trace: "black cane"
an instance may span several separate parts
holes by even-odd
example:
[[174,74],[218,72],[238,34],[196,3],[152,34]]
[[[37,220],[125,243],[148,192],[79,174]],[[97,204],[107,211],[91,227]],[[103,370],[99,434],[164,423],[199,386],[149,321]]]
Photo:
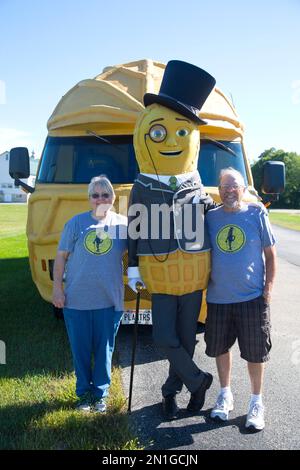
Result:
[[135,357],[137,341],[138,323],[139,312],[140,298],[140,293],[143,287],[142,283],[137,283],[136,286],[137,290],[136,303],[136,308],[135,317],[134,328],[132,346],[131,370],[130,381],[129,391],[128,408],[128,412],[130,415],[131,411],[132,392],[133,384],[134,367],[135,363]]

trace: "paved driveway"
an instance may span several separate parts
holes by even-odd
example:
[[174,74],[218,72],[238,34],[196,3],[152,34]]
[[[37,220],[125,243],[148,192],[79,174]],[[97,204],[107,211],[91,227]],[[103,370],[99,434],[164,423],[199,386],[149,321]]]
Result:
[[[264,431],[254,434],[248,433],[244,428],[249,396],[249,383],[245,362],[239,358],[238,347],[233,348],[232,388],[235,399],[235,408],[229,421],[223,424],[215,424],[209,418],[209,413],[214,403],[219,388],[214,360],[205,356],[203,335],[198,333],[195,360],[205,370],[212,372],[215,378],[212,387],[208,392],[206,402],[202,411],[193,417],[184,410],[190,395],[185,389],[180,395],[178,401],[182,411],[178,420],[170,422],[163,422],[160,415],[161,385],[165,379],[167,370],[167,362],[154,348],[151,336],[151,328],[140,326],[135,370],[131,422],[136,432],[146,449],[168,449],[185,450],[208,449],[298,449],[300,444],[299,394],[300,386],[300,265],[298,258],[300,238],[292,238],[293,232],[287,230],[283,233],[275,226],[278,243],[279,260],[278,273],[272,302],[273,344],[271,359],[266,368],[264,400],[266,407],[266,427]],[[122,327],[118,337],[117,346],[125,390],[129,387],[131,352],[131,327]],[[287,240],[287,248],[281,252],[281,241]],[[291,247],[292,253],[288,254]]]

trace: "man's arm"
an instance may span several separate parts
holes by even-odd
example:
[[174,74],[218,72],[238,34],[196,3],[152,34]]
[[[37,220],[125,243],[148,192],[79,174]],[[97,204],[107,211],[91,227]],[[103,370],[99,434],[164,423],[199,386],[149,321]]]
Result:
[[63,276],[65,269],[65,265],[70,252],[65,251],[58,251],[55,260],[53,272],[53,278],[54,280],[53,285],[53,289],[52,302],[55,307],[59,308],[63,308],[65,303],[65,296],[63,288]]
[[265,267],[266,275],[265,284],[263,292],[263,296],[265,299],[266,303],[270,303],[271,298],[271,294],[273,287],[276,271],[276,250],[275,245],[273,245],[264,248],[265,261]]

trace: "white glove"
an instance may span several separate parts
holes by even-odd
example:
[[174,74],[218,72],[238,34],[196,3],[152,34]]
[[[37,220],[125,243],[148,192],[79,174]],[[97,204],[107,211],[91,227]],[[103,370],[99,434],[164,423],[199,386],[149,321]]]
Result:
[[128,284],[131,289],[135,292],[137,293],[137,289],[136,284],[139,283],[141,284],[142,288],[145,288],[145,284],[144,283],[140,277],[135,277],[137,278],[132,278],[128,279]]

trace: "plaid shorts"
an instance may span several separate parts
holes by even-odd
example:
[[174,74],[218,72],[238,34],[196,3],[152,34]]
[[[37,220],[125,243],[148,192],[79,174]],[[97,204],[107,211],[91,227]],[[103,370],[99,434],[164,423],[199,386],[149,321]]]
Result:
[[270,319],[270,309],[269,305],[265,303],[263,296],[244,302],[228,304],[219,304],[207,303],[207,315],[204,338],[206,343],[206,354],[211,357],[215,357],[227,353],[234,344],[237,338],[241,357],[249,362],[260,363],[268,361],[269,357],[269,352],[272,346],[270,335],[271,328]]

